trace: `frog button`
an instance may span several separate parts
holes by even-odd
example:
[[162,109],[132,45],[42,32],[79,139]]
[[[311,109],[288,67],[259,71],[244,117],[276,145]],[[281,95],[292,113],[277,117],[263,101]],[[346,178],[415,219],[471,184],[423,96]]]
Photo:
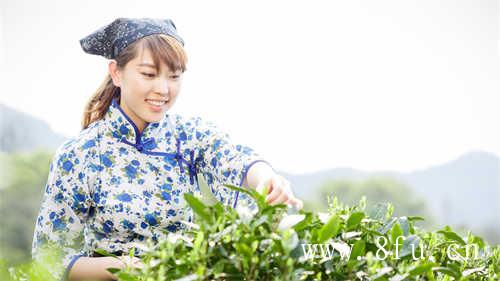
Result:
[[141,144],[137,144],[139,145],[136,145],[137,150],[141,152],[143,151],[143,145]]

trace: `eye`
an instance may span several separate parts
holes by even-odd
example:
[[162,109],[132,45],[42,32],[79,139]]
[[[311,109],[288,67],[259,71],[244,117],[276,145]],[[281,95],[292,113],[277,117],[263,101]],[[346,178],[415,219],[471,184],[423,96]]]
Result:
[[170,77],[173,79],[178,79],[182,76],[180,75],[171,75]]
[[151,73],[140,73],[147,77],[151,78],[155,76],[155,74]]

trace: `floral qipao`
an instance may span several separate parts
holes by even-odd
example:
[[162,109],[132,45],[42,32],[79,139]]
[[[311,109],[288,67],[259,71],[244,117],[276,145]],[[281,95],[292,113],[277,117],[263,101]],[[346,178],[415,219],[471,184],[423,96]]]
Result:
[[261,161],[268,163],[249,147],[232,143],[228,135],[211,122],[205,122],[199,117],[184,117],[178,114],[167,113],[163,119],[156,123],[149,123],[141,133],[114,99],[104,118],[93,123],[76,137],[67,141],[58,148],[52,161],[43,199],[36,222],[32,248],[33,259],[38,259],[41,246],[51,241],[62,249],[61,271],[53,273],[65,280],[69,269],[80,256],[91,256],[96,248],[113,253],[127,253],[130,249],[135,248],[136,255],[141,256],[141,249],[134,247],[134,243],[144,243],[150,239],[154,242],[164,239],[169,233],[186,228],[180,220],[193,221],[193,214],[184,199],[183,193],[200,194],[196,176],[199,172],[206,180],[215,196],[223,203],[235,207],[239,200],[252,205],[251,198],[222,186],[226,184],[241,186],[251,165]]

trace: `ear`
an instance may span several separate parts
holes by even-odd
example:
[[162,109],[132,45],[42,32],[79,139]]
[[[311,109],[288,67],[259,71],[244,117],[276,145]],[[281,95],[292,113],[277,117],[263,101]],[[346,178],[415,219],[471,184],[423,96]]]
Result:
[[116,87],[120,87],[121,75],[121,73],[118,67],[116,60],[110,60],[108,66],[109,73],[113,82],[113,83]]

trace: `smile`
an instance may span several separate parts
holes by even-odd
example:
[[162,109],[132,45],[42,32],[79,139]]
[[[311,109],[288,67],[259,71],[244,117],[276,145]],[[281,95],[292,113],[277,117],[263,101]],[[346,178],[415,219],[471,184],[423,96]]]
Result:
[[161,106],[165,104],[167,102],[164,100],[152,100],[146,99],[146,102],[152,105],[157,106]]

